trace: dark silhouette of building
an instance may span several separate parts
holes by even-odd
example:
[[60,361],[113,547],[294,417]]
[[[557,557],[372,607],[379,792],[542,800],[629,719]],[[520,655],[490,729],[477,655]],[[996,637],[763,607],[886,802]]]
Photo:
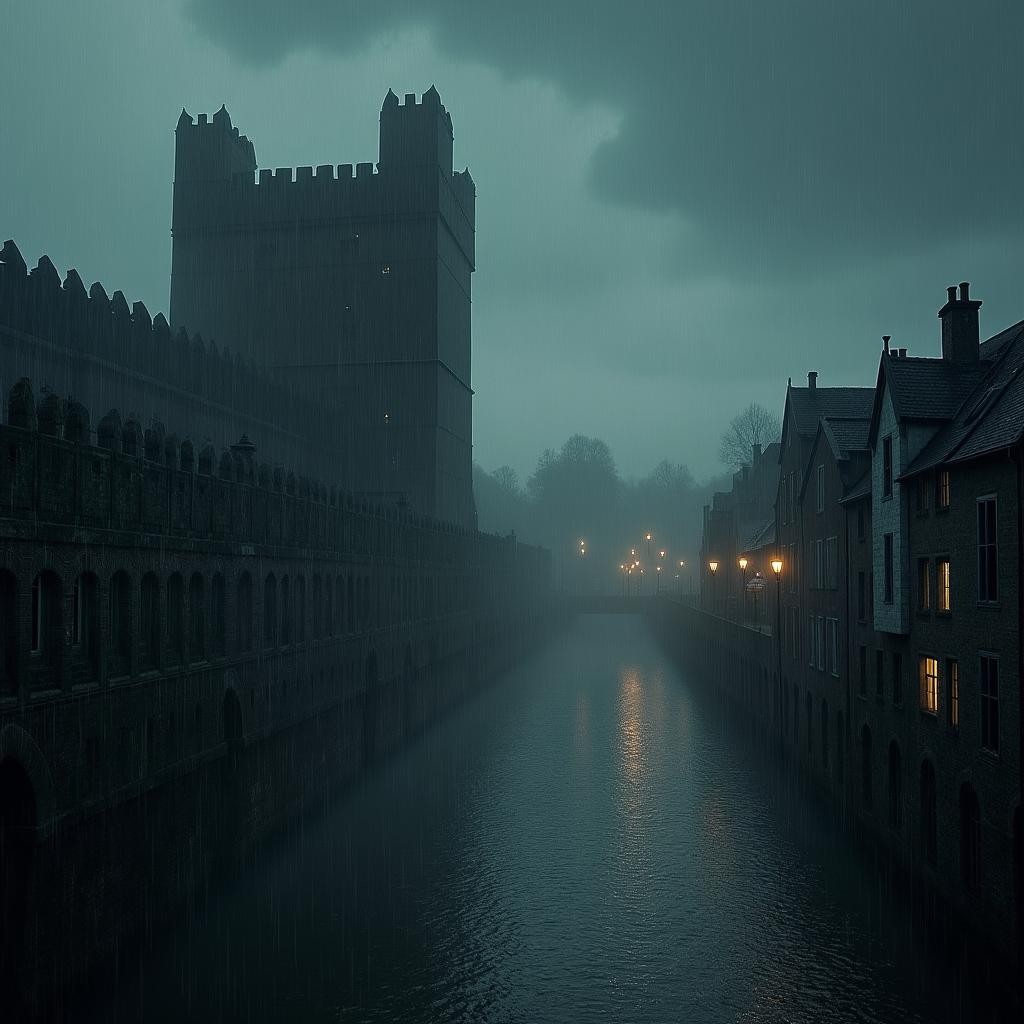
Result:
[[468,171],[453,171],[453,121],[433,86],[419,100],[408,94],[402,103],[390,89],[380,112],[379,162],[258,171],[253,143],[233,126],[224,106],[210,118],[182,113],[176,128],[170,326],[212,338],[309,397],[290,411],[296,432],[322,440],[322,420],[332,423],[329,457],[351,491],[378,500],[406,502],[420,512],[465,526],[475,523],[472,494],[471,277],[474,267],[475,186]]

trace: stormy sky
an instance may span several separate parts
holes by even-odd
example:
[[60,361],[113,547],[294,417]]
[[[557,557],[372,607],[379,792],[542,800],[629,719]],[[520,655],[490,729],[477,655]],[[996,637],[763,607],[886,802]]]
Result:
[[29,264],[46,251],[57,266],[166,311],[169,286],[173,128],[182,105],[194,114],[227,105],[235,124],[253,139],[261,167],[376,160],[378,108],[389,85],[400,95],[436,85],[454,120],[457,167],[469,165],[478,186],[477,271],[474,282],[475,458],[489,469],[507,461],[525,475],[541,451],[577,431],[605,438],[626,475],[646,473],[662,456],[688,463],[698,476],[717,471],[717,438],[733,413],[754,399],[781,411],[786,378],[819,369],[821,384],[872,384],[882,333],[919,355],[938,352],[937,309],[949,283],[971,280],[987,334],[1021,318],[1024,119],[1020,50],[1024,9],[1005,0],[828,3],[653,0],[649,2],[404,0],[375,4],[304,0],[104,0],[85,4],[36,0],[0,14],[0,236],[15,238]]

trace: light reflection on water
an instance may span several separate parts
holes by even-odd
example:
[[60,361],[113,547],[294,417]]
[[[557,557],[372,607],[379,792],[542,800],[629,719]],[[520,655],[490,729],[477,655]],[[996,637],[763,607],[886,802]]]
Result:
[[[116,1000],[95,1013],[96,1020],[397,1021],[612,1022],[936,1021],[943,987],[909,949],[908,924],[885,916],[873,878],[830,830],[821,827],[758,755],[751,755],[723,713],[679,676],[635,617],[584,617],[562,639],[474,699],[315,821],[307,821],[211,900],[211,906],[121,982]],[[901,951],[894,964],[884,949]]]

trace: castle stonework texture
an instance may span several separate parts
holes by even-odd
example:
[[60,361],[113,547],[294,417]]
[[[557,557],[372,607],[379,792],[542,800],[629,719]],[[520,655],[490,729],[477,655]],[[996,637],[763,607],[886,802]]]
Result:
[[323,419],[332,421],[331,461],[352,492],[380,501],[398,502],[433,517],[466,526],[475,522],[472,493],[471,278],[474,268],[475,187],[468,171],[453,171],[453,124],[434,87],[421,96],[407,95],[403,103],[389,90],[380,113],[379,162],[258,170],[253,143],[236,128],[223,107],[210,118],[182,113],[177,125],[172,232],[171,326],[212,338],[313,399],[294,410],[296,431],[320,439]]

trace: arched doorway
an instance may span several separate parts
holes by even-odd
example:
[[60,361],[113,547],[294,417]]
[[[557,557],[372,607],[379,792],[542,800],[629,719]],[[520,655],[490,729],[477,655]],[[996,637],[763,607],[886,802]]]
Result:
[[17,1000],[19,970],[24,954],[24,944],[28,920],[30,885],[37,821],[37,810],[34,789],[26,770],[15,758],[8,756],[0,760],[0,992],[14,993]]

